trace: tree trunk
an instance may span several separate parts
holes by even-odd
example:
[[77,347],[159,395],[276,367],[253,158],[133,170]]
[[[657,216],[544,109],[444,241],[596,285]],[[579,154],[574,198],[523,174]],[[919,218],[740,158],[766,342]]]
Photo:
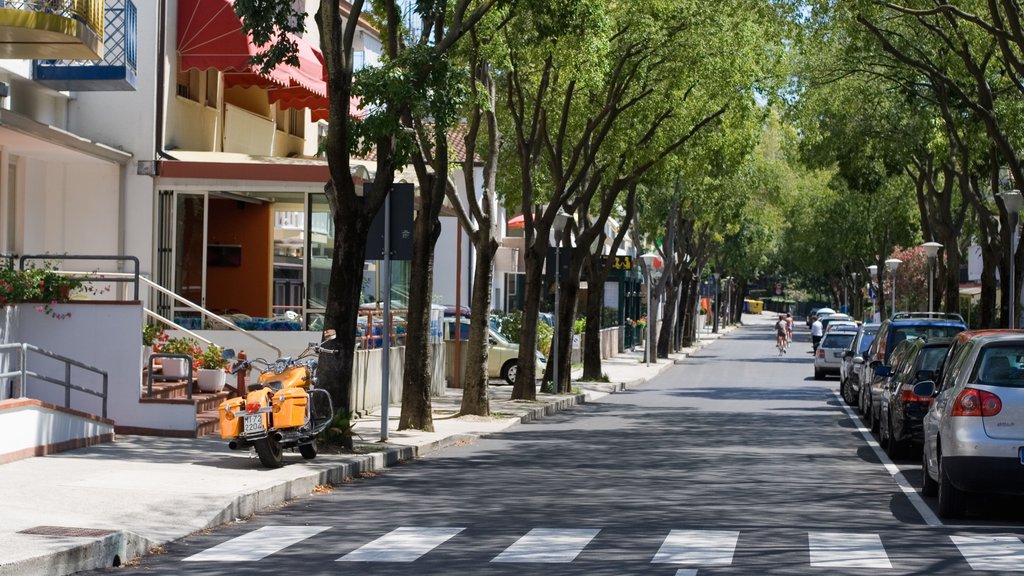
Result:
[[477,249],[477,258],[474,273],[474,279],[471,308],[474,314],[471,325],[467,353],[467,363],[460,415],[470,415],[485,416],[490,415],[488,393],[488,363],[489,313],[491,304],[492,272],[497,243],[488,234],[489,242],[483,250]]
[[604,287],[608,274],[602,274],[595,269],[600,267],[607,271],[607,267],[593,265],[593,258],[601,258],[595,255],[590,261],[588,277],[588,287],[586,305],[586,322],[583,355],[583,370],[582,381],[599,381],[603,379],[600,337],[604,295]]
[[673,340],[673,335],[675,328],[676,313],[677,305],[678,287],[673,275],[665,285],[664,294],[664,315],[661,324],[657,347],[657,357],[662,358],[668,358],[669,348]]
[[[539,317],[539,306],[542,289],[542,270],[544,263],[544,253],[538,255],[533,248],[528,246],[524,255],[525,281],[524,285],[523,318],[519,349],[517,378],[512,393],[512,400],[536,400],[536,357],[537,335],[536,325]],[[547,238],[546,232],[542,237],[538,233],[538,238]]]
[[434,431],[432,420],[431,395],[432,372],[430,368],[430,345],[428,335],[430,317],[433,271],[434,249],[438,236],[439,222],[431,213],[431,206],[421,205],[420,211],[415,220],[413,228],[413,257],[411,269],[409,302],[401,413],[398,429],[417,429],[430,432]]

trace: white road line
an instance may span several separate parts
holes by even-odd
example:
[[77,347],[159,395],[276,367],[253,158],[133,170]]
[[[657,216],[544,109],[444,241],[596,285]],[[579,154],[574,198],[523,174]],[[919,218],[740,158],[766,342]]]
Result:
[[328,526],[265,526],[251,532],[224,542],[182,560],[189,562],[250,562],[259,560],[328,529]]
[[696,569],[678,569],[674,576],[697,576],[698,570]]
[[813,532],[808,534],[810,561],[810,566],[832,568],[892,568],[892,567],[878,534],[832,533]]
[[1019,538],[1011,536],[950,536],[951,539],[974,570],[1020,571],[1024,571],[1024,545]]
[[664,563],[709,566],[728,566],[732,564],[733,557],[740,531],[672,530],[671,531],[650,563]]
[[336,561],[353,562],[412,562],[464,530],[460,527],[401,527],[337,559]]
[[519,563],[571,563],[576,557],[599,532],[599,529],[557,529],[535,528],[497,556],[490,562]]
[[833,393],[848,416],[859,425],[857,429],[890,474],[897,485],[906,496],[928,526],[944,526],[943,522],[937,517],[923,500],[920,495],[905,477],[896,465],[892,462],[874,439],[869,429],[865,428],[859,417],[838,393],[833,389]]

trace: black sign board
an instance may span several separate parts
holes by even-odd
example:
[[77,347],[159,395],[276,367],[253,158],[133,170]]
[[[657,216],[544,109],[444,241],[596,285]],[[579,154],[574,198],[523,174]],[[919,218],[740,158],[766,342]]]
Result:
[[633,270],[636,264],[631,256],[602,256],[605,265],[611,270],[616,270],[629,271]]
[[[568,278],[569,274],[570,261],[572,255],[571,248],[567,247],[560,247],[558,256],[559,278],[563,279]],[[554,246],[549,246],[547,252],[545,263],[545,275],[546,279],[549,283],[554,281],[554,271],[556,267],[556,250]]]
[[[389,195],[390,207],[390,256],[392,260],[411,260],[413,255],[413,241],[414,185],[407,183],[395,183]],[[374,219],[368,235],[365,256],[369,260],[384,260],[384,221],[386,208],[382,207]],[[372,190],[372,183],[364,183],[364,195],[368,195]]]

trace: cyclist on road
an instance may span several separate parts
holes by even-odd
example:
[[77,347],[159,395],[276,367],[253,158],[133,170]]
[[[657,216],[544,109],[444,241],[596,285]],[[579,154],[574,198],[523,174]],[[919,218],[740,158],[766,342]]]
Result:
[[780,355],[786,353],[787,347],[787,328],[788,324],[784,315],[780,314],[778,320],[775,325],[777,345]]

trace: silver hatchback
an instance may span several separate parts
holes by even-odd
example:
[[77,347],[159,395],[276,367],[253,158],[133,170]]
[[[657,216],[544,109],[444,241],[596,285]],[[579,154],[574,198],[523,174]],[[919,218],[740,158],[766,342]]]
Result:
[[923,481],[922,494],[938,496],[938,514],[948,519],[966,514],[968,492],[1024,495],[1024,334],[1018,331],[986,330],[964,332],[957,336],[946,359],[937,382],[925,381],[915,386],[914,392],[922,397],[934,396],[935,400],[924,418]]
[[851,344],[857,333],[858,329],[855,325],[851,326],[843,325],[835,325],[830,328],[823,338],[815,351],[814,362],[814,376],[816,380],[822,380],[827,374],[839,375],[844,354]]

